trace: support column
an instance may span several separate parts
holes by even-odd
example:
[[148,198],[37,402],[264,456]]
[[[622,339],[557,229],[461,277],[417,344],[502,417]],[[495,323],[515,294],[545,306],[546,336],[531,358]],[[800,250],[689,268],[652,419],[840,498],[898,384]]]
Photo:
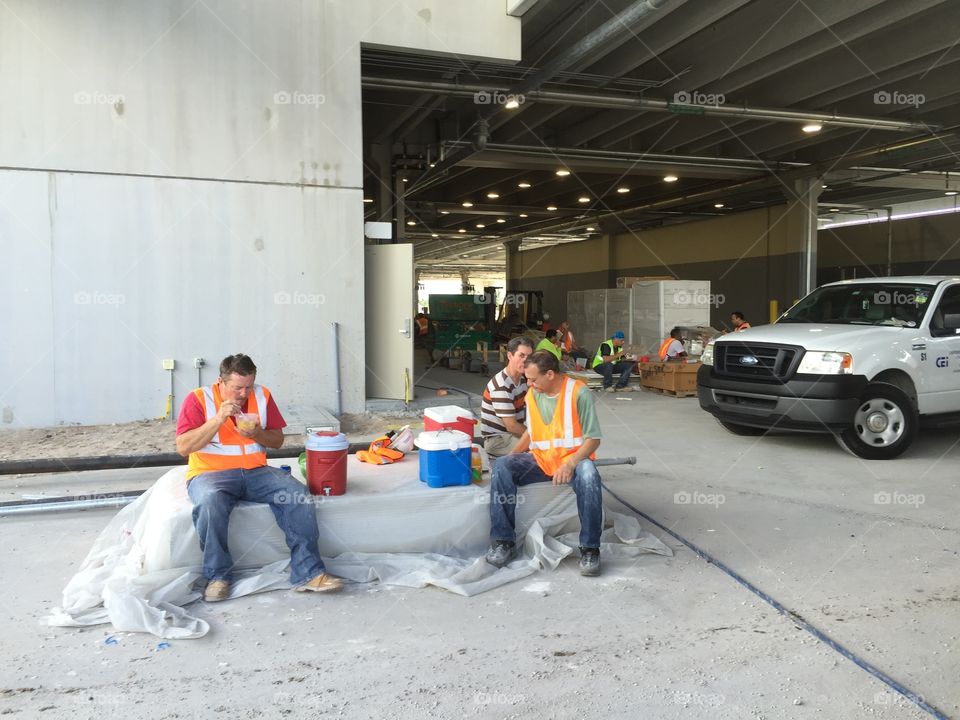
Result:
[[521,289],[522,277],[522,267],[521,254],[519,251],[521,240],[508,240],[503,243],[505,255],[505,285],[504,292]]
[[797,216],[798,221],[795,226],[799,232],[799,245],[801,258],[799,288],[802,297],[817,287],[817,275],[818,199],[822,191],[822,181],[820,177],[794,181],[795,197],[791,209]]

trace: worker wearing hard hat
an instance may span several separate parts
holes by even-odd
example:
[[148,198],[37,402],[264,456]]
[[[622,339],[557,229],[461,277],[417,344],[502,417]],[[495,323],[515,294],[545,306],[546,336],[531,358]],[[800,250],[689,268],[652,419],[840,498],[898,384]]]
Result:
[[[616,331],[611,338],[601,343],[593,360],[591,366],[594,371],[603,376],[603,390],[612,393],[618,391],[632,391],[628,384],[630,376],[636,364],[636,361],[624,361],[625,354],[623,348],[625,341],[625,334],[621,331]],[[619,376],[615,387],[613,378],[615,374]]]

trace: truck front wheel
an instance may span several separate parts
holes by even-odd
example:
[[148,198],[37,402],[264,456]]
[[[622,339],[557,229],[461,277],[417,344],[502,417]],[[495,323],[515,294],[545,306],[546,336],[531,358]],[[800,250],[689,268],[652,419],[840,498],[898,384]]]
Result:
[[878,460],[897,458],[909,447],[916,435],[918,423],[917,412],[908,396],[898,387],[885,383],[870,383],[865,390],[849,426],[836,436],[841,446],[858,457]]

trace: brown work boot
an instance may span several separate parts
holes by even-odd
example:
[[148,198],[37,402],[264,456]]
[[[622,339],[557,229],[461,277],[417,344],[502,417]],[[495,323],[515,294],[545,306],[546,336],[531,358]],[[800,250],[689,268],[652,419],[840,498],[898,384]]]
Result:
[[230,583],[225,580],[212,580],[207,585],[205,589],[203,599],[208,602],[217,602],[222,601],[228,598],[230,589]]
[[342,580],[324,572],[317,576],[302,585],[296,587],[294,591],[303,592],[333,592],[341,590],[343,586]]

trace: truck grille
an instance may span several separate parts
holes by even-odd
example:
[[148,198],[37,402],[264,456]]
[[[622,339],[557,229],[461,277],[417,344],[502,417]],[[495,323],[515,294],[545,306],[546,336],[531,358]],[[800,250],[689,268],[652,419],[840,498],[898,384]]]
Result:
[[755,343],[733,342],[718,342],[714,349],[714,371],[719,374],[731,376],[785,381],[792,376],[802,355],[802,347]]

